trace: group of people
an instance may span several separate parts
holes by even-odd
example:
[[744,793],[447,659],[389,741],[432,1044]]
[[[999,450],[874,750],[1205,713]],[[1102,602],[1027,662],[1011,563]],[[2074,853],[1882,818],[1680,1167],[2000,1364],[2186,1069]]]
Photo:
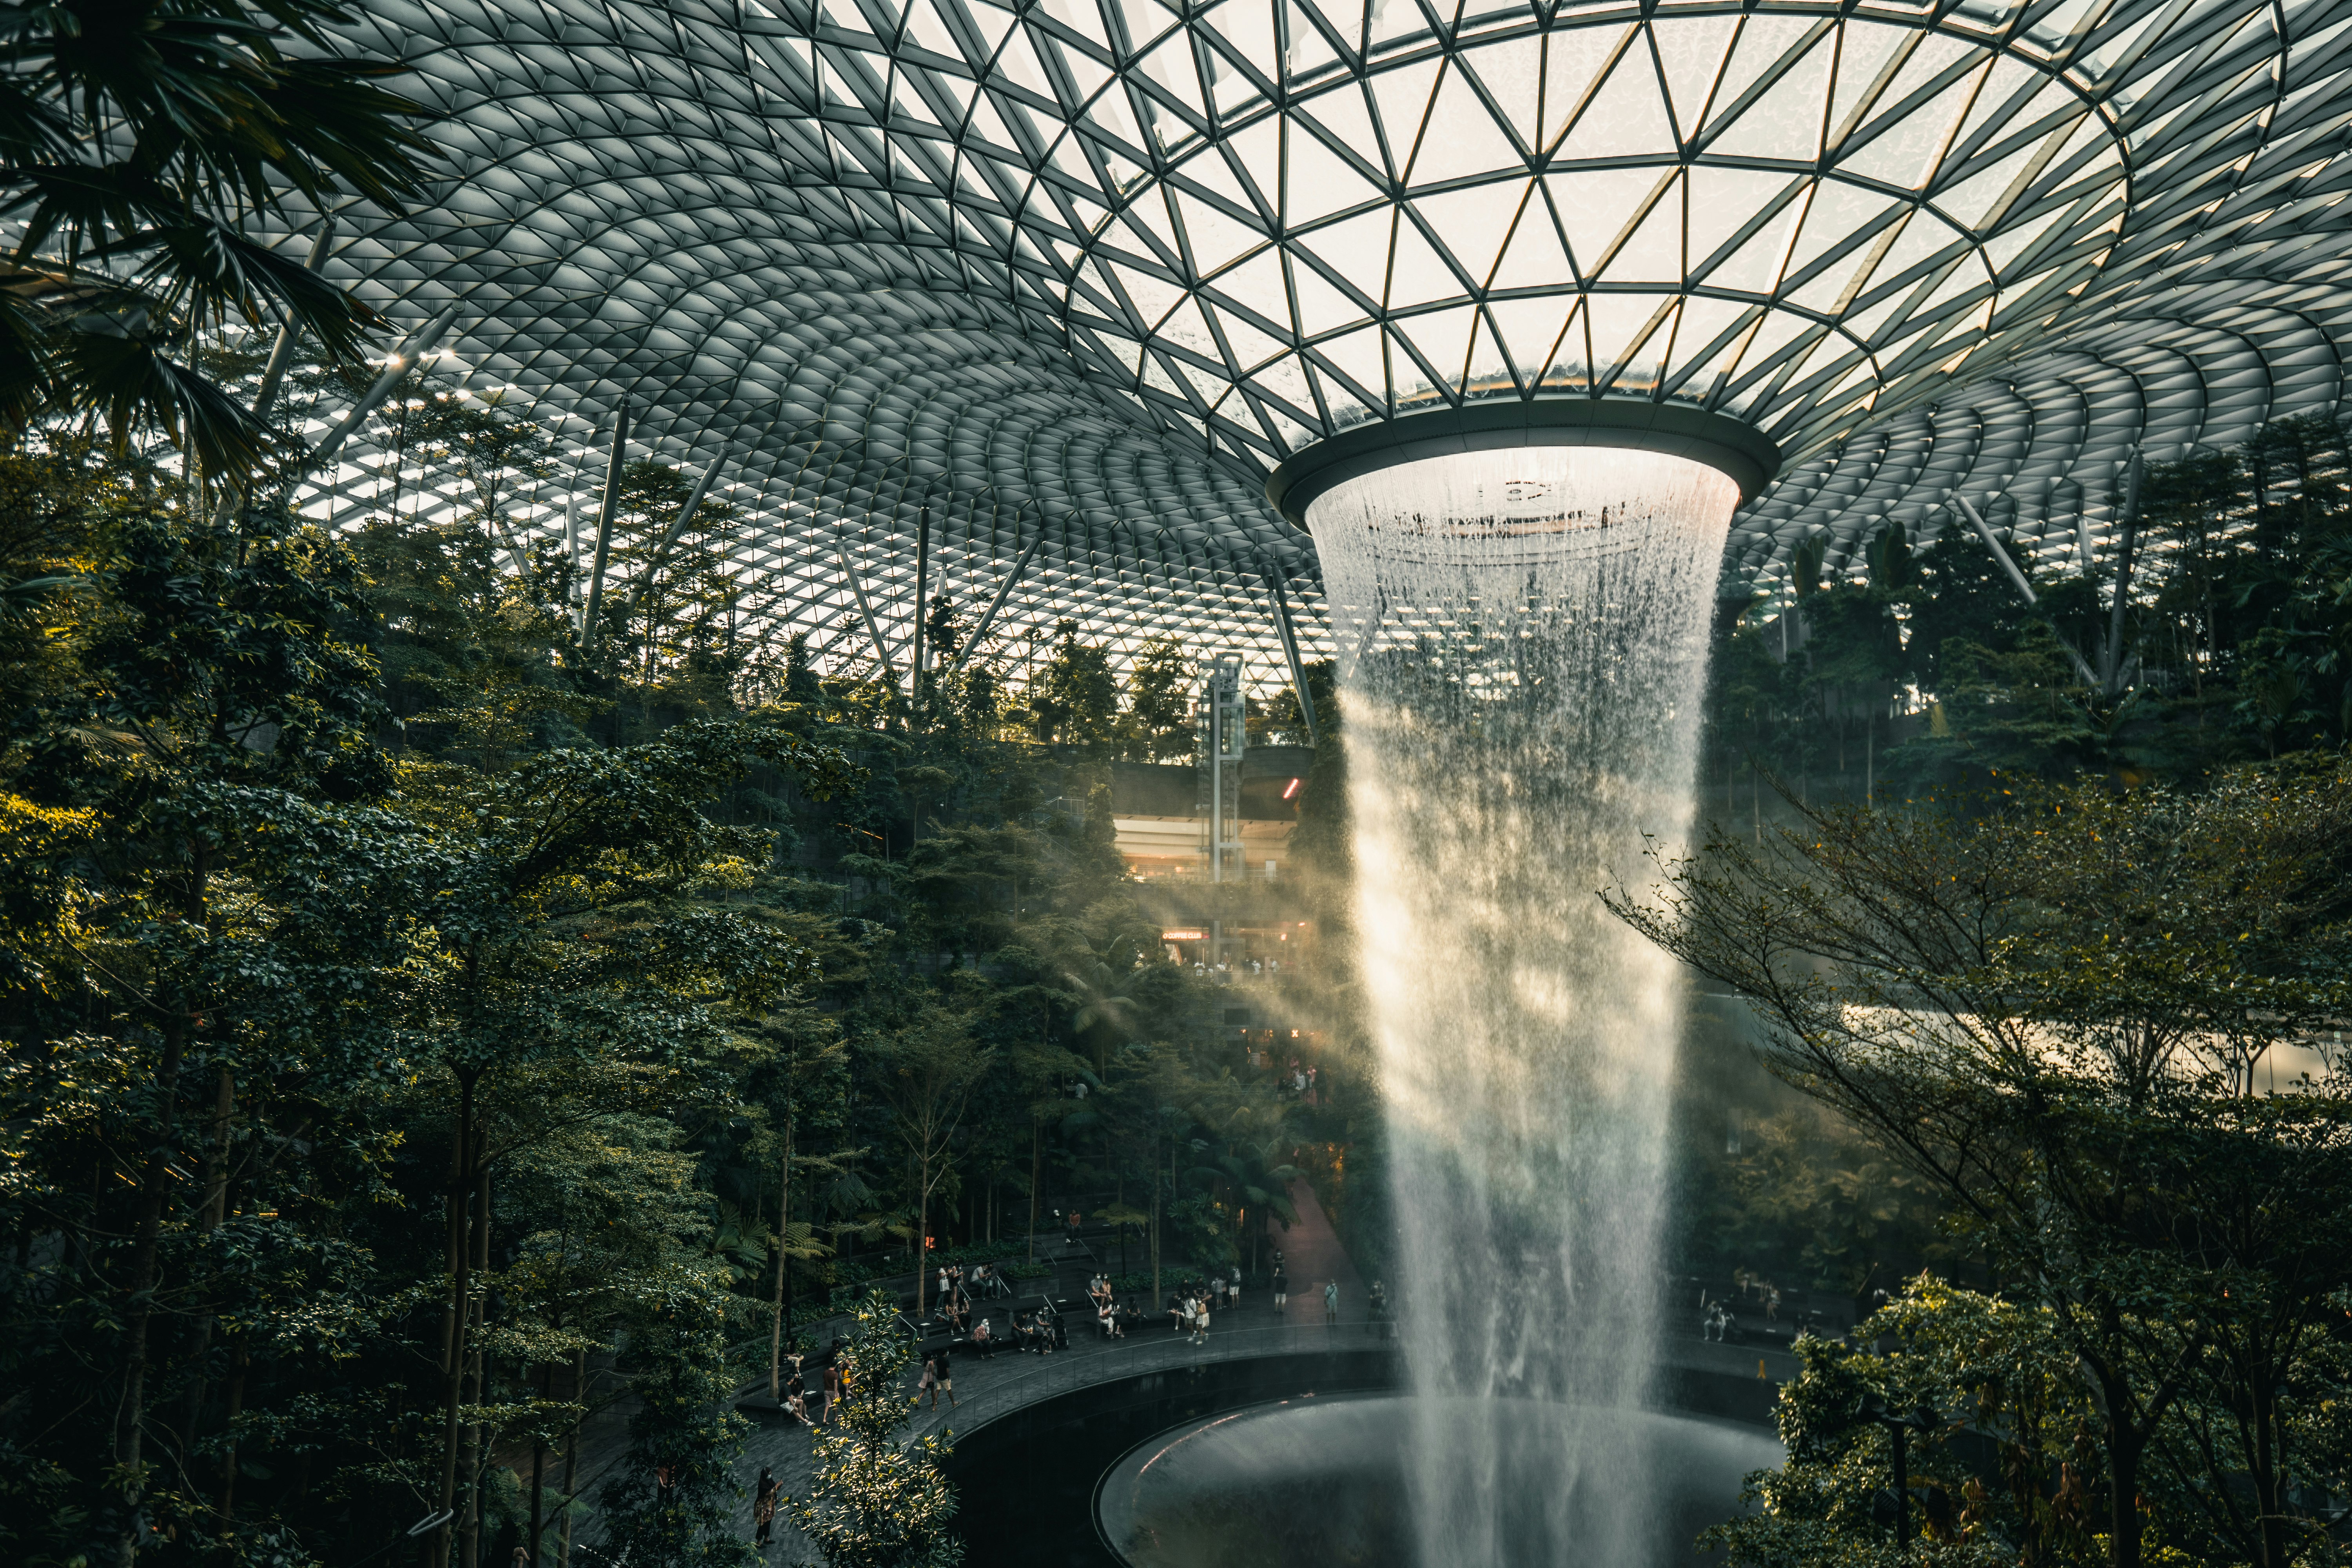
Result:
[[847,1392],[846,1375],[838,1361],[838,1341],[820,1356],[800,1352],[786,1357],[791,1371],[784,1384],[783,1407],[793,1418],[813,1427],[824,1426],[827,1414]]
[[1034,1310],[1016,1310],[1011,1316],[1008,1331],[999,1334],[991,1317],[982,1316],[971,1328],[969,1342],[983,1360],[991,1359],[999,1349],[1008,1349],[1025,1353],[1052,1354],[1056,1349],[1067,1349],[1066,1331],[1060,1314],[1048,1305]]
[[1131,1326],[1141,1319],[1142,1313],[1131,1304],[1118,1300],[1110,1279],[1107,1275],[1097,1274],[1090,1279],[1087,1287],[1087,1298],[1093,1308],[1100,1334],[1105,1340],[1124,1339]]
[[938,1314],[959,1336],[975,1332],[972,1319],[974,1300],[1012,1295],[1011,1287],[997,1268],[984,1264],[973,1266],[968,1272],[962,1265],[946,1265],[939,1268],[935,1300]]

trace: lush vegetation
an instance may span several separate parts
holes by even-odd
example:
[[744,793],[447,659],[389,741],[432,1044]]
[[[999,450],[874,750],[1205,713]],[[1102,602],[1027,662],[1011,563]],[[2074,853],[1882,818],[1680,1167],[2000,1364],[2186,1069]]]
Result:
[[1955,1560],[2140,1563],[2150,1542],[2185,1561],[2273,1564],[2335,1561],[2334,1499],[2352,1460],[2336,1409],[2352,1324],[2340,1292],[2352,1269],[2352,1104],[2336,1058],[2352,984],[2352,777],[2335,758],[2301,758],[2211,776],[2195,788],[2014,782],[1991,797],[1892,809],[1786,804],[1795,820],[1755,844],[1743,824],[1717,833],[1696,858],[1665,864],[1655,889],[1612,899],[1617,912],[1707,977],[1743,995],[1763,1022],[1763,1060],[1781,1080],[1856,1129],[1908,1185],[1940,1199],[1954,1248],[1988,1276],[1990,1297],[1920,1285],[1880,1328],[1916,1339],[1936,1373],[1816,1346],[1784,1408],[1793,1463],[1758,1486],[1771,1512],[1728,1533],[1742,1562],[1843,1563],[1871,1540],[1872,1498],[1887,1480],[1884,1450],[1856,1418],[1865,1392],[1977,1433],[1906,1483],[1943,1500],[1930,1521]]
[[2067,528],[2050,531],[2037,553],[2000,505],[1987,520],[2036,593],[2030,606],[1979,535],[1957,515],[1924,547],[1890,525],[1832,571],[1820,537],[1797,551],[1790,596],[1743,609],[1717,652],[1712,778],[1727,815],[1753,801],[1753,816],[1771,811],[1771,775],[1806,796],[1899,799],[2013,773],[2189,780],[2215,766],[2340,745],[2352,736],[2352,450],[2343,424],[2309,416],[2272,424],[2242,446],[2151,466],[2125,495],[2129,534],[2091,553]]

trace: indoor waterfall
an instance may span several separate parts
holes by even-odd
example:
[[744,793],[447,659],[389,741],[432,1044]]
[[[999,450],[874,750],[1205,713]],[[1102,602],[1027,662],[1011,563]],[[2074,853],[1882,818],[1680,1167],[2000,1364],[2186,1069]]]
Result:
[[[1719,553],[1739,492],[1731,478],[1678,456],[1554,446],[1436,457],[1344,481],[1310,507],[1340,661],[1355,823],[1360,954],[1384,1075],[1399,1248],[1395,1279],[1420,1426],[1412,1500],[1425,1568],[1642,1562],[1645,1477],[1617,1433],[1643,1394],[1654,1356],[1666,1094],[1678,1021],[1671,962],[1610,918],[1594,895],[1615,878],[1643,878],[1645,843],[1676,844],[1690,828],[1708,624]],[[1568,1407],[1570,1419],[1529,1420],[1529,1399]]]

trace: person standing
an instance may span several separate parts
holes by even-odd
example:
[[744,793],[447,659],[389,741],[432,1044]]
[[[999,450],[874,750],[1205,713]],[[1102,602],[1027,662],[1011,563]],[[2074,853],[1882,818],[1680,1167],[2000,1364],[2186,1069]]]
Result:
[[927,1353],[923,1359],[918,1391],[919,1399],[927,1390],[929,1394],[929,1408],[935,1412],[937,1405],[939,1381],[938,1361],[934,1355]]
[[1281,1254],[1276,1253],[1275,1267],[1271,1280],[1274,1303],[1278,1312],[1286,1309],[1287,1279],[1280,1261]]
[[778,1507],[780,1487],[769,1468],[761,1467],[753,1499],[753,1518],[755,1525],[754,1549],[764,1549],[771,1543],[773,1523]]
[[1339,1321],[1339,1291],[1336,1280],[1328,1280],[1323,1291],[1327,1325],[1336,1325]]
[[952,1410],[958,1403],[952,1388],[951,1348],[942,1346],[936,1357],[937,1381],[933,1399],[934,1410],[938,1394],[946,1394]]
[[1209,1331],[1211,1315],[1209,1300],[1205,1297],[1195,1302],[1194,1320],[1194,1333],[1192,1342],[1195,1344],[1205,1344]]

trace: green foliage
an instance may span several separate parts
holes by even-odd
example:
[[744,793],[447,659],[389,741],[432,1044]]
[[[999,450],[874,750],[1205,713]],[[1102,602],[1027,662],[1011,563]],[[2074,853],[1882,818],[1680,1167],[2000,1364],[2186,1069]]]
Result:
[[716,1291],[684,1292],[657,1303],[631,1322],[630,1350],[645,1367],[633,1381],[640,1404],[629,1421],[629,1451],[599,1494],[607,1551],[614,1557],[656,1568],[719,1567],[758,1561],[750,1544],[733,1533],[731,1516],[738,1490],[730,1472],[750,1423],[724,1405],[735,1386],[725,1358],[726,1300]]
[[962,1560],[963,1547],[948,1531],[957,1505],[939,1465],[951,1451],[945,1436],[936,1433],[908,1441],[900,1436],[918,1403],[902,1384],[916,1353],[898,1320],[895,1303],[878,1290],[870,1294],[858,1312],[842,1363],[845,1391],[815,1436],[814,1481],[807,1498],[788,1500],[786,1511],[813,1542],[826,1568],[951,1568]]
[[1765,1259],[1790,1259],[1801,1266],[1803,1284],[1857,1296],[1870,1285],[1874,1268],[1890,1257],[1941,1258],[1953,1250],[1935,1228],[1943,1209],[1940,1192],[1826,1115],[1793,1110],[1742,1127],[1738,1153],[1715,1152],[1686,1203],[1695,1261],[1705,1260],[1720,1278]]
[[1649,900],[1612,895],[1612,908],[1696,970],[1747,997],[1768,1028],[1764,1060],[1783,1080],[1853,1121],[1889,1158],[1950,1204],[1974,1249],[2000,1279],[2026,1281],[2095,1398],[2110,1562],[2138,1562],[2138,1500],[2164,1484],[2210,1549],[2245,1562],[2285,1563],[2292,1542],[2315,1529],[2315,1499],[2289,1478],[2337,1466],[2332,1455],[2298,1456],[2294,1370],[2340,1330],[2335,1295],[2352,1263],[2352,1083],[2330,1066],[2272,1085],[2257,1076],[2352,1005],[2344,845],[2352,841],[2352,790],[2336,768],[2228,774],[2200,794],[2024,785],[1958,810],[1806,808],[1762,847],[1718,836],[1701,859],[1670,865]]
[[[1885,1354],[1809,1336],[1794,1347],[1804,1370],[1780,1389],[1775,1419],[1790,1458],[1782,1468],[1749,1476],[1745,1500],[1755,1512],[1708,1531],[1705,1540],[1737,1563],[1764,1568],[1815,1568],[1905,1561],[1941,1565],[2086,1564],[2104,1559],[2085,1487],[2100,1468],[2093,1400],[2047,1308],[2012,1304],[1922,1276],[1856,1331],[1857,1342],[1886,1344]],[[1906,1432],[1905,1474],[1895,1476],[1893,1435],[1873,1412],[1913,1418],[1932,1411],[1933,1428]],[[1888,1514],[1895,1486],[1907,1487],[1916,1542],[1898,1550]]]
[[1118,716],[1118,686],[1103,649],[1079,642],[1077,623],[1066,619],[1056,624],[1054,652],[1030,680],[1026,700],[1032,729],[1037,741],[1092,748],[1106,747],[1116,739]]
[[249,409],[190,363],[194,333],[225,320],[292,321],[339,360],[359,361],[373,311],[243,233],[247,218],[284,213],[289,195],[325,212],[357,195],[393,212],[423,191],[433,150],[414,126],[423,109],[384,85],[404,68],[341,52],[328,27],[343,15],[323,0],[214,1],[192,5],[138,0],[128,5],[70,4],[26,9],[12,27],[0,124],[5,206],[19,221],[0,313],[0,429],[16,437],[47,416],[105,419],[121,443],[135,424],[160,427],[212,472],[242,474],[258,462],[270,434]]

